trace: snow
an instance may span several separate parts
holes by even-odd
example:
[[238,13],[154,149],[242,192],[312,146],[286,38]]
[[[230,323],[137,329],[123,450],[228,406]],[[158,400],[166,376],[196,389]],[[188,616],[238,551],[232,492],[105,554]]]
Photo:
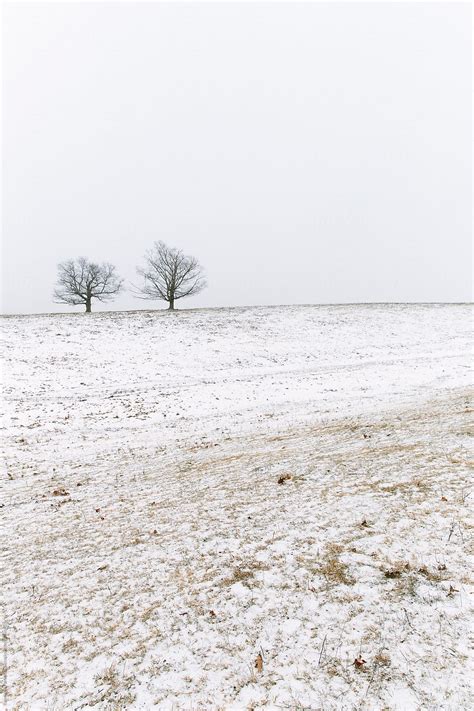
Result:
[[[301,709],[469,709],[474,704],[469,679],[469,487],[471,355],[471,307],[467,305],[284,306],[280,307],[27,316],[3,317],[2,518],[2,595],[5,612],[7,709]],[[261,672],[255,667],[258,653],[264,658]]]

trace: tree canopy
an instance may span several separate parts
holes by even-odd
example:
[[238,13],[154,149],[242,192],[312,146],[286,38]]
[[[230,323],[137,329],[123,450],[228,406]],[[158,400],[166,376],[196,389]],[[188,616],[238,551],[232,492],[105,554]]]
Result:
[[106,262],[99,264],[90,261],[84,257],[80,257],[75,260],[71,259],[58,264],[58,273],[57,286],[54,292],[54,302],[72,305],[79,305],[84,304],[86,312],[91,312],[92,298],[103,302],[111,301],[123,289],[123,280],[117,275],[115,266]]
[[168,247],[163,241],[159,241],[145,254],[145,266],[137,268],[137,272],[143,279],[142,285],[138,288],[139,298],[154,300],[162,300],[168,302],[170,311],[174,309],[176,300],[200,293],[206,286],[203,268],[195,257],[185,255],[181,250]]

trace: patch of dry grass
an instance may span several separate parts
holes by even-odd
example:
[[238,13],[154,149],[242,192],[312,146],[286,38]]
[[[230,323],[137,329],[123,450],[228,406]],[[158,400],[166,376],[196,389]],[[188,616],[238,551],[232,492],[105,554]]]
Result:
[[342,544],[332,543],[326,547],[324,555],[314,568],[313,572],[324,577],[329,584],[334,585],[340,584],[347,585],[351,585],[355,583],[354,579],[349,573],[348,565],[343,562],[340,558],[343,548]]
[[255,578],[256,573],[266,570],[270,567],[259,561],[253,561],[244,563],[234,568],[231,575],[222,581],[224,585],[229,586],[239,582],[248,584],[252,580]]

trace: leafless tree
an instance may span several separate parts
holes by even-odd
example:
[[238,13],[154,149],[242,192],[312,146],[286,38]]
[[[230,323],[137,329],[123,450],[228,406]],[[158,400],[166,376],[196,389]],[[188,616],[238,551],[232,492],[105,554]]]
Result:
[[57,287],[54,292],[54,302],[72,305],[84,304],[86,313],[90,313],[92,299],[97,299],[102,302],[110,301],[122,290],[123,280],[117,275],[115,266],[109,263],[96,264],[83,257],[73,260],[68,260],[58,264],[58,274]]
[[154,247],[145,254],[145,266],[136,270],[143,279],[143,284],[137,289],[139,298],[154,300],[158,299],[168,302],[170,311],[175,309],[175,300],[200,293],[206,286],[203,269],[195,257],[187,256],[180,250],[168,247],[163,241],[154,242]]

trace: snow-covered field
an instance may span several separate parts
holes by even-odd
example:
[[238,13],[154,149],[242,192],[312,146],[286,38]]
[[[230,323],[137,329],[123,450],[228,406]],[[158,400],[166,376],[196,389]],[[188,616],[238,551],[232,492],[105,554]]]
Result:
[[4,338],[1,508],[6,700],[8,709],[422,709],[470,709],[473,703],[469,685],[469,429],[470,343],[470,306],[376,306],[286,307],[9,317],[2,320]]

